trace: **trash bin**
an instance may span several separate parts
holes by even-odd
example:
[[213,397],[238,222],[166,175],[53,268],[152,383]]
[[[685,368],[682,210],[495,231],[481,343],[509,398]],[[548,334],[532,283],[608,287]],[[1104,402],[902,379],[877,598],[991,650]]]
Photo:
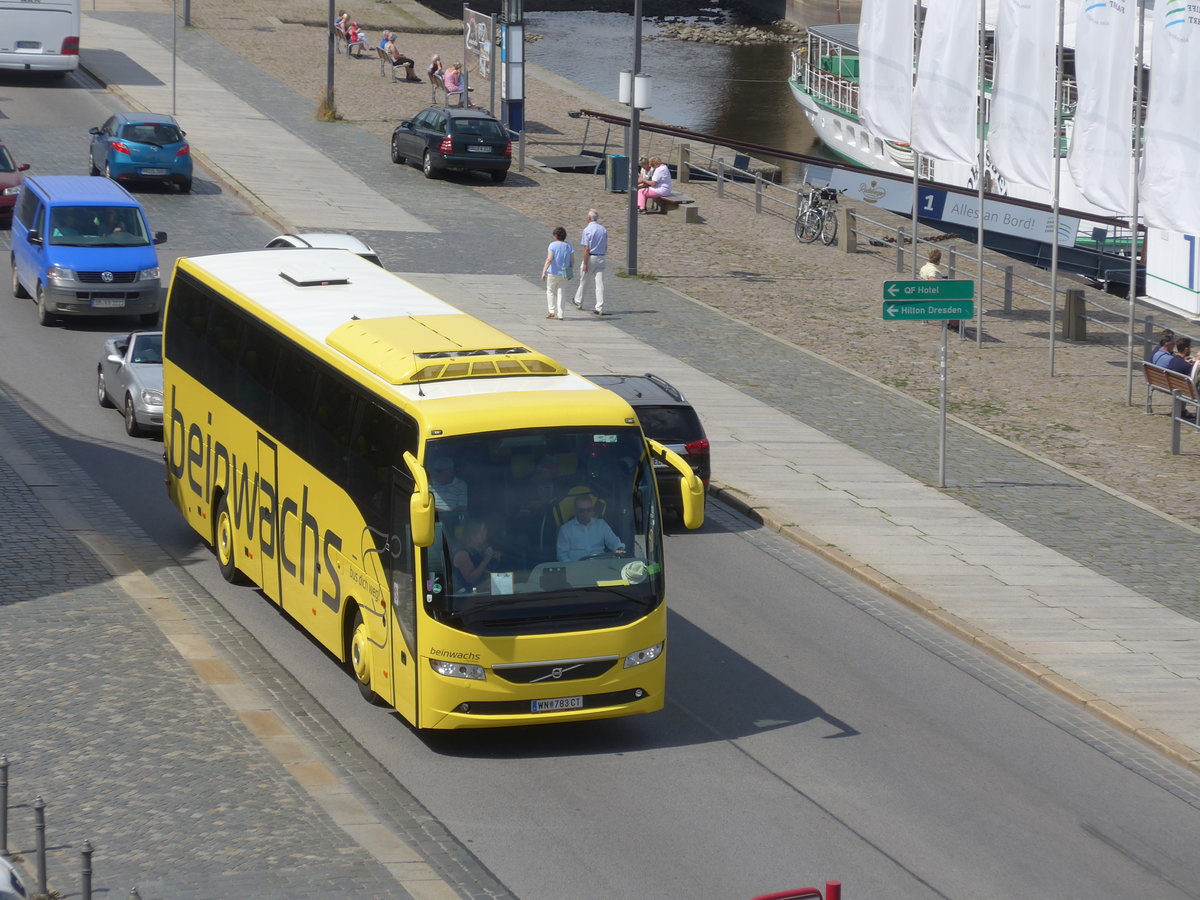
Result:
[[611,192],[625,192],[628,188],[628,157],[621,155],[609,155],[606,160],[605,175],[605,190]]

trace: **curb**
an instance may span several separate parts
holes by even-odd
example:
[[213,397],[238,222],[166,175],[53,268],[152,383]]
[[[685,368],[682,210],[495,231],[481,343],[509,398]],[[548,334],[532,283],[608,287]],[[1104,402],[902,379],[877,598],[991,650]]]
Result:
[[773,519],[751,506],[732,488],[713,479],[710,483],[709,496],[839,568],[922,616],[1108,724],[1127,733],[1149,748],[1195,772],[1200,774],[1200,751],[1175,739],[1135,717],[1005,643],[805,530]]

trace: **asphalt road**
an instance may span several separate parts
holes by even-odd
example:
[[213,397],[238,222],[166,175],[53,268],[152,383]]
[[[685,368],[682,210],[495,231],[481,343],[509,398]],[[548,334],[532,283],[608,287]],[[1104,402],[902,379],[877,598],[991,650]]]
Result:
[[[74,459],[340,721],[343,726],[518,896],[527,899],[649,896],[730,898],[832,879],[845,881],[848,897],[1200,897],[1200,863],[1193,840],[1200,831],[1200,783],[917,618],[837,570],[727,511],[714,509],[702,532],[668,537],[671,606],[668,707],[658,715],[564,727],[418,735],[391,713],[363,704],[349,676],[255,592],[222,582],[210,553],[183,525],[161,489],[160,442],[126,437],[118,412],[99,408],[94,395],[95,361],[105,336],[134,326],[127,320],[73,322],[54,330],[38,327],[32,301],[0,301],[0,380],[18,392]],[[88,127],[104,121],[112,100],[71,80],[67,91],[0,83],[3,137],[42,174],[83,172]],[[193,195],[140,191],[153,228],[169,231],[162,261],[166,270],[174,256],[263,245],[272,230],[201,175]],[[421,179],[418,171],[396,168],[395,179]]]

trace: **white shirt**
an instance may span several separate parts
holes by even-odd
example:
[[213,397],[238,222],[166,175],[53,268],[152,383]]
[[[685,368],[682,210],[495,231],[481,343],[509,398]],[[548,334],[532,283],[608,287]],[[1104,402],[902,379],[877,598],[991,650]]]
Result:
[[604,519],[593,518],[585,525],[576,517],[569,520],[560,528],[557,539],[557,557],[559,561],[577,561],[586,557],[609,551],[624,550],[624,545]]

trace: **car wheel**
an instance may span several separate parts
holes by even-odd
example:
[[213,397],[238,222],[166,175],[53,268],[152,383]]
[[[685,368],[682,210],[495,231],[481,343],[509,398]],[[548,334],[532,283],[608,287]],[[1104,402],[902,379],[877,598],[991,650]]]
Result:
[[354,676],[361,696],[370,703],[378,705],[384,702],[373,689],[371,682],[371,643],[369,633],[362,616],[361,610],[356,608],[346,656],[349,668]]
[[29,299],[30,295],[20,282],[14,257],[10,257],[10,261],[12,266],[12,293],[15,298],[22,299]]
[[45,327],[51,326],[55,324],[56,318],[48,309],[45,303],[43,285],[39,282],[36,291],[36,301],[39,324]]
[[236,584],[242,583],[246,580],[236,566],[235,529],[225,496],[221,497],[217,510],[213,543],[220,571],[227,583]]
[[396,137],[394,135],[391,142],[391,159],[394,164],[403,164],[405,161],[405,156],[400,152],[400,148]]
[[502,171],[494,171],[490,172],[492,181],[497,184],[502,183],[506,180],[508,174],[508,170],[504,170]]
[[97,385],[97,399],[100,406],[104,408],[115,408],[115,404],[111,401],[106,388],[106,381],[102,370],[98,366]]
[[136,412],[131,393],[126,393],[124,400],[124,423],[127,434],[133,437],[138,437],[142,436],[144,432],[141,426],[137,421],[136,416]]
[[426,150],[423,157],[423,162],[422,169],[426,178],[433,179],[438,177],[438,171],[433,167],[431,151]]
[[192,178],[188,178],[177,182],[179,193],[183,194],[187,194],[191,192],[193,183]]

